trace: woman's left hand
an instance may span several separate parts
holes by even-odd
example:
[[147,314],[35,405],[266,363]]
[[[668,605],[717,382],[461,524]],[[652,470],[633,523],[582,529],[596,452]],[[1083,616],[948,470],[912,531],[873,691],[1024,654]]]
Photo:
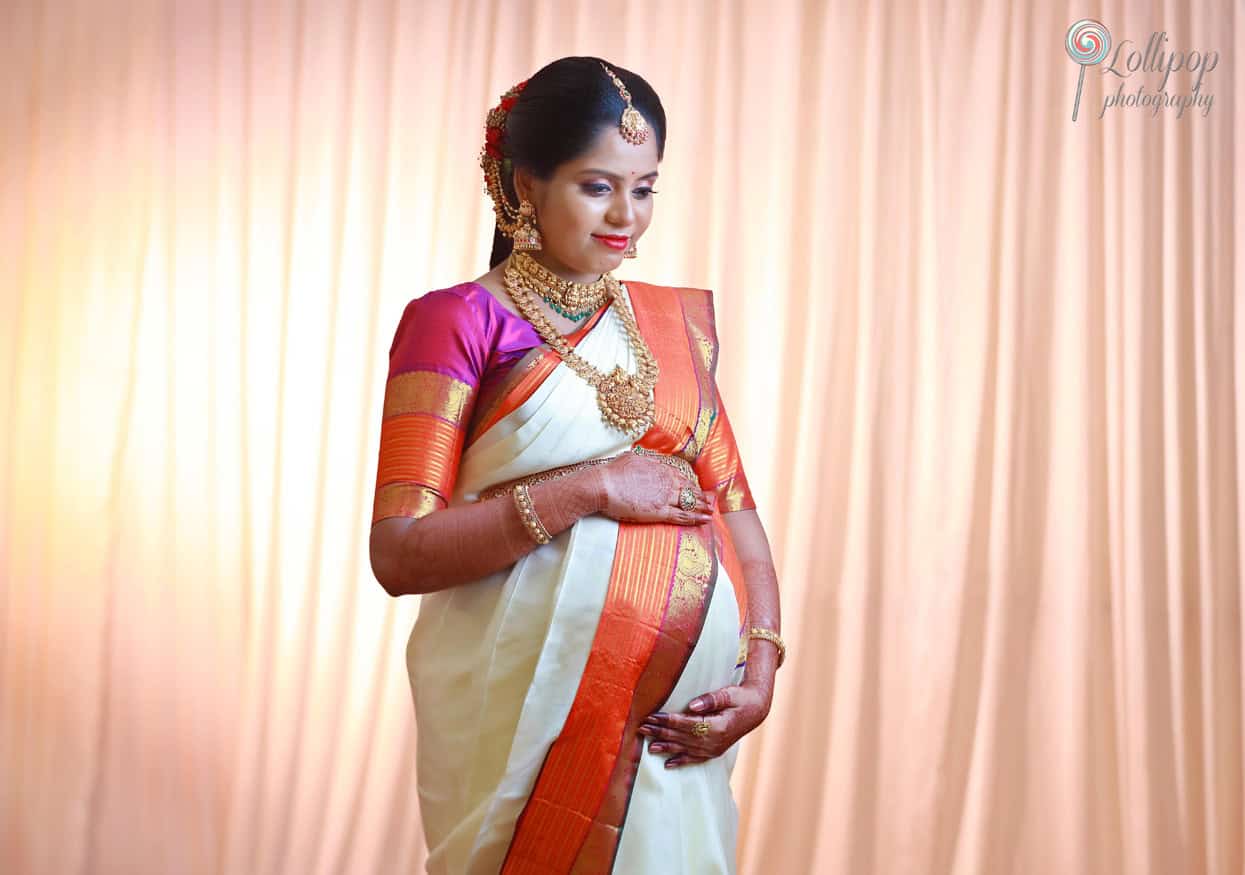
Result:
[[[757,727],[769,713],[771,695],[760,688],[745,683],[741,686],[731,685],[704,694],[693,699],[683,713],[656,712],[645,719],[638,732],[650,738],[649,751],[671,755],[664,764],[669,768],[702,762],[721,755],[740,738]],[[702,721],[708,725],[708,733],[697,735],[693,728]]]

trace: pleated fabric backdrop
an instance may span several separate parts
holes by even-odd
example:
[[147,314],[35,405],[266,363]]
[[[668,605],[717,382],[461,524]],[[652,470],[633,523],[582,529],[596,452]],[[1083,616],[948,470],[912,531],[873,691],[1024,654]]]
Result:
[[[406,301],[485,271],[492,223],[477,165],[485,111],[504,90],[559,55],[598,54],[648,77],[671,120],[654,224],[621,277],[715,289],[723,353],[719,376],[779,568],[789,654],[769,720],[745,742],[736,775],[742,873],[1124,873],[1128,875],[1243,872],[1242,458],[1245,451],[1244,248],[1238,55],[1245,42],[1240,4],[957,2],[543,2],[20,0],[0,6],[0,815],[0,868],[7,873],[391,873],[423,871],[412,718],[402,653],[418,599],[390,600],[370,577],[366,545],[387,348]],[[1158,75],[1087,67],[1078,120],[1070,118],[1080,68],[1064,49],[1070,23],[1097,17],[1128,53],[1164,31],[1168,50],[1219,52],[1200,89],[1215,96],[1209,111],[1100,109],[1119,84],[1156,91]],[[1187,93],[1193,77],[1179,71],[1167,90]]]

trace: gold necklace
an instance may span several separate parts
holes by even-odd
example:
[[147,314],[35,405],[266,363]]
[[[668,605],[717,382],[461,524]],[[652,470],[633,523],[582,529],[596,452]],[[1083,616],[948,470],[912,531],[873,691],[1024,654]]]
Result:
[[605,275],[590,283],[576,283],[562,278],[521,250],[512,254],[512,262],[527,287],[538,291],[541,296],[557,313],[576,322],[599,309],[607,297],[607,281]]
[[638,364],[638,373],[633,375],[617,366],[607,375],[575,353],[538,306],[535,292],[525,284],[524,278],[509,261],[503,275],[503,286],[522,316],[531,323],[543,340],[554,349],[566,364],[596,390],[600,409],[605,422],[614,428],[636,437],[643,435],[651,426],[656,415],[651,394],[659,376],[658,363],[644,341],[618,281],[610,273],[603,276],[611,305],[623,325]]

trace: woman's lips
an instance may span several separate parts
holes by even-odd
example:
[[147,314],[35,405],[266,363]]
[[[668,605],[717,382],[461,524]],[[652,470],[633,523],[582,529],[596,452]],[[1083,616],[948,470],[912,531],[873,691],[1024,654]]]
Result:
[[629,238],[625,236],[607,236],[594,234],[593,237],[603,244],[615,250],[622,250],[626,248]]

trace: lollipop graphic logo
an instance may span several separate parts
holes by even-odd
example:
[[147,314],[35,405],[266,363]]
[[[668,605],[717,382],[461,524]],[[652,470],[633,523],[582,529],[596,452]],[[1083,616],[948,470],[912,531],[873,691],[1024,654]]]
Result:
[[1072,118],[1076,122],[1086,65],[1097,65],[1106,58],[1111,46],[1111,36],[1104,24],[1092,19],[1082,19],[1072,24],[1067,33],[1065,47],[1072,60],[1081,66]]

